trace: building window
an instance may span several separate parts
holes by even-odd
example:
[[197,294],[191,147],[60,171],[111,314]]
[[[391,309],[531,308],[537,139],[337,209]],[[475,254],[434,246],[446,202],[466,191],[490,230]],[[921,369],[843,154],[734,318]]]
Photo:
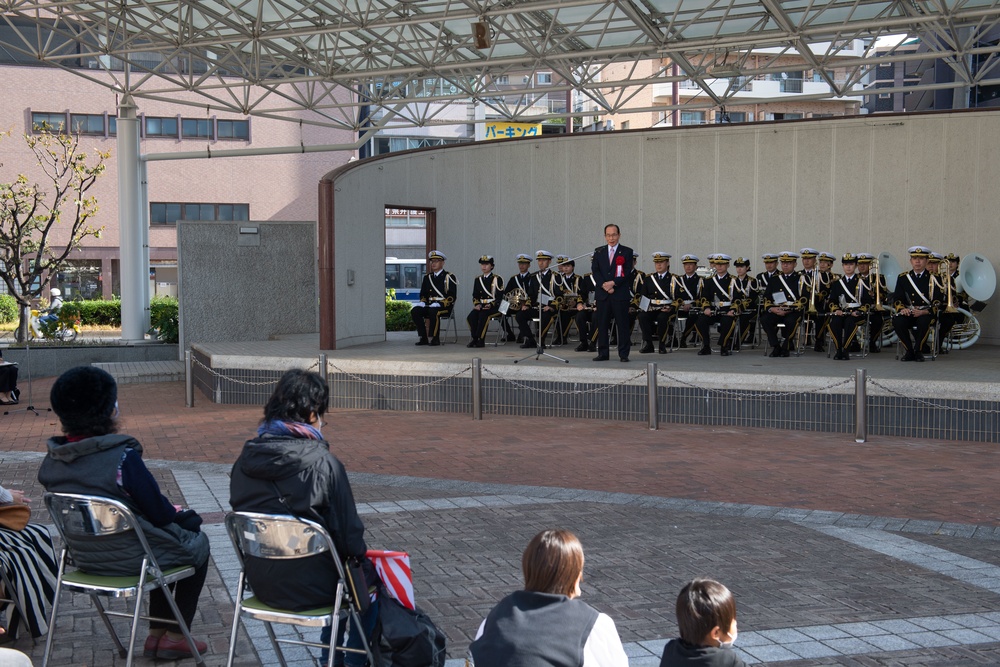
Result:
[[40,131],[43,125],[47,126],[49,130],[63,132],[66,127],[66,113],[32,112],[31,116],[32,122],[32,132],[36,133]]
[[720,112],[715,114],[716,123],[742,123],[747,122],[748,118],[747,112],[726,111],[724,114]]
[[249,120],[217,120],[217,139],[226,139],[249,140]]
[[630,129],[630,121],[623,121],[621,124],[621,130],[626,130]]
[[538,84],[547,85],[552,83],[552,72],[539,72],[536,79]]
[[71,131],[75,134],[101,136],[105,136],[105,118],[104,114],[82,114],[72,113],[70,116],[70,125]]
[[150,204],[150,225],[175,225],[179,220],[190,221],[249,221],[249,204],[221,204],[155,202]]
[[190,119],[184,118],[181,123],[181,137],[186,139],[195,138],[203,138],[212,139],[212,134],[211,129],[212,123],[210,119]]
[[145,136],[150,137],[163,137],[178,138],[178,122],[176,117],[157,117],[147,116],[145,119]]
[[681,111],[680,116],[680,125],[701,125],[706,123],[706,111]]
[[503,74],[505,75],[498,75],[493,78],[493,80],[496,85],[509,85],[509,75]]
[[879,99],[889,99],[893,96],[892,95],[891,93],[880,93],[878,96]]

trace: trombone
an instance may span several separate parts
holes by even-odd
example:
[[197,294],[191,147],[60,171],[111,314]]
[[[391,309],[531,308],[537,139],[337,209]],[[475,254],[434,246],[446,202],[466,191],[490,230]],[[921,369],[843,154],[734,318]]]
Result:
[[873,288],[875,299],[875,304],[876,310],[882,310],[882,296],[880,286],[879,261],[877,257],[872,259],[870,276],[873,283]]
[[942,287],[945,289],[947,297],[947,304],[944,312],[949,313],[956,313],[958,309],[954,306],[953,299],[952,281],[950,269],[947,261],[943,261],[939,264],[938,275],[944,283]]

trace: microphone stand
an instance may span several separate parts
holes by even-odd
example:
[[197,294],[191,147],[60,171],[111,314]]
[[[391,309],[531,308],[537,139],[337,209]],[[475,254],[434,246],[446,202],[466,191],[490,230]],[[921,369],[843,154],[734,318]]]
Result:
[[[538,306],[539,334],[537,338],[537,346],[535,354],[518,359],[513,362],[515,364],[529,359],[533,356],[536,361],[543,356],[554,360],[561,361],[568,364],[570,360],[545,352],[544,344],[544,337],[542,334],[542,313],[543,309],[542,296],[542,285],[540,277],[539,279]],[[584,257],[589,257],[591,253],[585,253],[562,262],[557,262],[555,266],[560,266]],[[552,317],[558,320],[559,314],[558,309]]]

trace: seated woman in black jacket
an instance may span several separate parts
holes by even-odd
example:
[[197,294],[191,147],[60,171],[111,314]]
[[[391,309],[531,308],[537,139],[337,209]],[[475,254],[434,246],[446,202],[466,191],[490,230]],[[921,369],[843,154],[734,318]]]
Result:
[[[130,436],[117,433],[118,402],[116,380],[107,372],[93,366],[79,366],[66,371],[53,384],[50,395],[51,407],[60,420],[64,435],[50,438],[47,443],[47,454],[39,469],[38,478],[47,491],[96,495],[121,501],[133,509],[161,569],[193,565],[196,573],[174,584],[174,599],[189,629],[196,613],[199,596],[207,574],[210,548],[207,536],[200,532],[201,518],[192,510],[179,511],[160,491],[158,484],[143,462],[141,444]],[[135,575],[140,570],[144,554],[131,536],[111,547],[104,541],[89,547],[86,541],[76,545],[73,551],[75,563],[82,570],[96,574],[115,576]],[[150,621],[150,633],[144,644],[143,656],[172,660],[191,657],[193,653],[176,622]],[[149,593],[149,614],[160,619],[172,619],[172,611],[163,592],[157,588]],[[207,650],[206,643],[195,640],[199,654]]]
[[[366,556],[364,533],[344,466],[332,453],[321,432],[330,390],[319,374],[293,368],[282,376],[265,407],[257,438],[247,441],[232,470],[230,504],[234,510],[299,516],[320,523],[328,530],[341,557],[361,559],[369,586],[374,587],[377,575]],[[247,579],[255,594],[268,605],[299,612],[333,603],[339,576],[329,553],[299,559],[283,560],[263,560],[249,557],[245,565]],[[377,618],[377,604],[372,604],[362,618],[369,636]],[[349,647],[362,648],[355,631],[349,635]],[[364,664],[364,655],[351,654],[346,663]],[[329,642],[328,627],[321,636],[321,641]]]

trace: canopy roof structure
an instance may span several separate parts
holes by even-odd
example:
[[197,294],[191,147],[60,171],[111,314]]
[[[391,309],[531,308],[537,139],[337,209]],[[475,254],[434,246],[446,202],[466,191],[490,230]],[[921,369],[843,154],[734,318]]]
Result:
[[[530,105],[510,102],[540,93],[528,83],[536,71],[552,72],[552,83],[544,92],[573,91],[603,113],[637,110],[633,99],[644,86],[687,80],[702,88],[707,104],[722,105],[740,89],[740,78],[782,71],[781,56],[795,55],[830,86],[834,97],[863,94],[867,75],[876,64],[897,61],[944,62],[955,71],[955,83],[908,85],[907,93],[929,87],[1000,84],[1000,67],[996,67],[1000,0],[309,0],[114,0],[87,2],[13,0],[1,3],[0,50],[22,61],[63,67],[133,97],[177,101],[221,111],[292,119],[358,131],[368,125],[372,109],[384,109],[385,122],[414,125],[454,122],[435,118],[435,111],[450,101],[478,100],[510,120],[543,120]],[[891,35],[919,37],[924,52],[875,51],[876,39]],[[656,60],[651,74],[638,74],[637,61]],[[678,65],[664,70],[659,63]]]

